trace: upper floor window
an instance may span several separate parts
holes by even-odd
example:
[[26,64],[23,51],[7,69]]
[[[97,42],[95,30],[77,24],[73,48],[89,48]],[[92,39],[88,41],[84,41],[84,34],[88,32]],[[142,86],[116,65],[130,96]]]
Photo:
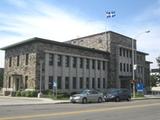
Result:
[[120,48],[119,51],[120,56],[122,56],[122,48]]
[[70,61],[69,60],[69,56],[65,56],[65,66],[68,67],[69,67]]
[[26,54],[25,65],[28,65],[29,55],[30,54]]
[[9,60],[9,67],[13,66],[12,65],[12,57],[10,57]]
[[122,63],[120,63],[120,70],[122,73]]
[[77,64],[77,58],[75,57],[73,57],[73,68],[76,68]]
[[83,58],[80,58],[80,68],[83,68]]
[[54,55],[53,54],[49,54],[49,65],[53,65],[54,57]]
[[19,56],[17,56],[17,66],[19,66]]
[[97,65],[98,70],[101,69],[101,65],[100,67],[101,64],[99,60],[97,61],[98,63],[98,67]]
[[126,64],[124,62],[123,67],[123,71],[126,72]]
[[95,69],[95,60],[92,60],[92,69]]
[[125,57],[126,50],[124,48],[123,51],[123,56]]
[[103,70],[105,70],[105,65],[106,65],[104,60],[103,63]]
[[58,66],[62,66],[62,56],[60,55],[58,55],[58,59],[57,62]]
[[86,68],[89,69],[89,63],[90,65],[89,59],[86,59]]

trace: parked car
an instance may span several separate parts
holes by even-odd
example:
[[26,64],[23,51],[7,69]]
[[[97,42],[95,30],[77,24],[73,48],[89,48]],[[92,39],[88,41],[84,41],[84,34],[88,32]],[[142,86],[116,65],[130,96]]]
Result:
[[85,103],[92,102],[96,102],[100,103],[104,101],[103,94],[104,93],[101,93],[95,90],[83,90],[80,94],[76,94],[71,96],[70,99],[71,102],[74,103]]
[[131,92],[127,89],[122,88],[120,89],[108,89],[106,93],[105,92],[104,97],[105,101],[114,101],[118,102],[122,100],[125,100],[130,101],[131,99]]

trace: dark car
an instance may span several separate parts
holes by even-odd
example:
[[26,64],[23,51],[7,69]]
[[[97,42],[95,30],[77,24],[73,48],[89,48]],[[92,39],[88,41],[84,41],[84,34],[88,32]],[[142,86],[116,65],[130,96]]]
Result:
[[131,94],[129,90],[128,89],[124,89],[123,88],[119,89],[108,89],[106,93],[105,92],[104,97],[105,101],[114,101],[118,102],[122,100],[126,100],[129,101],[131,100]]

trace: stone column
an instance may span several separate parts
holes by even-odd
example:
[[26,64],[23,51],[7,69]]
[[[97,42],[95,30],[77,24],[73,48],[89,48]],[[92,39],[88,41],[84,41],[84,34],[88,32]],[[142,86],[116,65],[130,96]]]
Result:
[[86,60],[87,59],[83,58],[83,89],[86,89]]
[[62,67],[61,65],[62,70],[61,68],[62,74],[62,85],[61,83],[62,87],[62,91],[66,90],[65,89],[65,57],[66,56],[62,55]]
[[73,88],[72,81],[72,63],[73,57],[71,56],[69,56],[69,64],[70,62],[69,67],[69,88],[70,92],[71,92]]
[[77,79],[76,84],[77,90],[81,89],[80,88],[79,81],[79,75],[80,63],[80,58],[77,57],[77,61],[76,74],[76,81]]
[[54,54],[54,60],[53,67],[54,65],[53,74],[53,78],[56,83],[57,83],[57,54]]
[[49,89],[48,88],[49,76],[49,72],[48,74],[49,70],[49,53],[45,53],[45,62],[44,60],[45,64],[45,90]]
[[98,68],[97,70],[98,65],[98,61],[96,59],[95,62],[95,89],[99,88],[98,87],[98,83],[97,80],[98,82],[97,78]]
[[103,89],[103,61],[100,61],[100,89]]
[[90,66],[89,67],[89,88],[92,89],[93,88],[92,85],[92,60],[90,58],[89,62]]

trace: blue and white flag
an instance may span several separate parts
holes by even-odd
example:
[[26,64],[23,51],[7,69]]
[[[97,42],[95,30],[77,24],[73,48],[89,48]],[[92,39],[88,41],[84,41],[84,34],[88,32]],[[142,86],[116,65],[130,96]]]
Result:
[[106,11],[106,14],[107,18],[114,17],[116,16],[115,11]]

